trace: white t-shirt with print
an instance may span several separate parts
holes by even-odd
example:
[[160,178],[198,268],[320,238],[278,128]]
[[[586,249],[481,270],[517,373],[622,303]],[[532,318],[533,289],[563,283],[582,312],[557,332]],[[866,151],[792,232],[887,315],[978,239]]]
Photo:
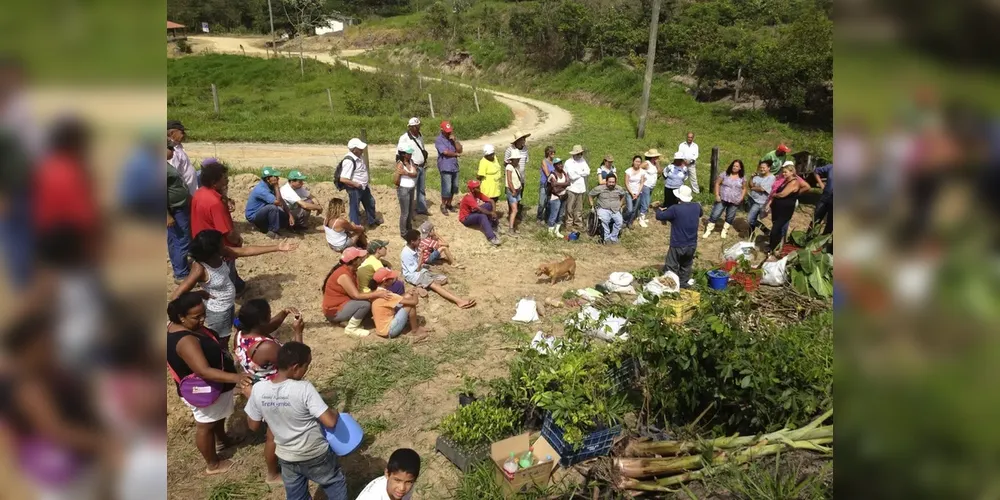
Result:
[[[383,475],[368,483],[356,499],[357,500],[391,500],[388,494],[387,487],[387,477]],[[402,500],[411,500],[413,492],[412,488],[411,491],[402,497]]]
[[330,446],[326,440],[320,424],[317,419],[328,410],[328,406],[313,385],[309,381],[289,379],[276,383],[266,380],[253,384],[251,395],[245,407],[246,415],[256,421],[266,421],[274,437],[277,457],[289,462],[299,462],[316,458],[330,451]]

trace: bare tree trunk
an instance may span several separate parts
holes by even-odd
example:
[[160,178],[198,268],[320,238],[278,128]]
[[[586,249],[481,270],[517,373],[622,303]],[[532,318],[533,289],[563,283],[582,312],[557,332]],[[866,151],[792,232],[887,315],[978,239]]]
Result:
[[742,76],[741,78],[742,70],[742,66],[738,67],[738,72],[735,91],[734,102],[738,103],[740,98],[740,94],[742,85]]
[[303,57],[304,49],[303,51],[304,41],[304,36],[300,35],[300,70],[301,76],[305,77],[304,76],[304,62]]
[[637,138],[642,139],[645,132],[654,66],[658,27],[658,19],[660,10],[661,0],[653,0],[646,65],[642,98],[640,106],[640,113],[637,134]]

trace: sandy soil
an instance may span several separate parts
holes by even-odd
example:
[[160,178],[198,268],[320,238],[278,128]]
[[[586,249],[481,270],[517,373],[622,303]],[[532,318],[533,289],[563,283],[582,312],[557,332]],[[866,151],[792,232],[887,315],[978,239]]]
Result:
[[[389,453],[397,447],[413,447],[425,458],[426,470],[421,474],[415,500],[450,498],[459,478],[459,471],[433,449],[439,421],[457,408],[456,390],[464,374],[489,379],[502,375],[516,343],[491,327],[512,318],[517,301],[524,297],[559,299],[565,290],[591,286],[606,279],[610,272],[663,264],[670,227],[657,224],[625,234],[622,246],[601,246],[587,241],[569,242],[545,238],[543,229],[528,222],[519,238],[507,238],[499,249],[490,246],[480,232],[463,227],[454,216],[433,215],[430,219],[449,243],[464,270],[446,266],[436,269],[450,276],[449,290],[477,300],[479,306],[469,311],[461,310],[432,293],[418,308],[419,314],[434,331],[428,341],[415,347],[417,353],[441,358],[434,377],[405,390],[389,390],[378,403],[352,412],[358,419],[382,418],[390,423],[390,429],[377,437],[371,445],[343,461],[350,484],[362,483],[378,474]],[[321,310],[321,281],[339,256],[327,247],[321,228],[296,237],[301,246],[290,254],[274,254],[238,260],[239,273],[249,282],[245,299],[266,297],[275,309],[292,306],[300,308],[306,320],[305,340],[313,349],[313,364],[308,377],[320,385],[342,369],[342,355],[359,344],[388,342],[379,338],[354,339],[324,320]],[[264,467],[260,440],[252,440],[238,448],[233,456],[237,463],[232,471],[222,476],[203,477],[204,465],[193,444],[193,419],[168,384],[169,475],[171,499],[205,498],[212,487],[226,481],[263,482]],[[398,266],[402,242],[397,233],[398,207],[393,189],[375,186],[377,209],[387,224],[371,231],[371,237],[390,241],[388,260]],[[538,264],[561,259],[561,253],[571,253],[577,260],[577,279],[553,286],[539,282],[534,273]],[[231,179],[231,194],[236,198],[238,210],[234,217],[248,244],[270,244],[263,234],[252,232],[241,213],[249,190],[257,180],[252,174],[240,174]],[[700,258],[709,263],[720,261],[722,250],[737,241],[733,235],[723,242],[717,235],[699,243]],[[560,335],[562,319],[573,311],[548,307],[541,322],[526,327]],[[308,186],[323,204],[333,196],[344,197],[329,181]],[[449,334],[469,332],[465,348],[458,348]],[[805,227],[810,213],[801,211],[793,221],[793,228]],[[243,428],[243,414],[238,410],[230,426],[236,432]],[[166,291],[174,288],[167,263],[163,269]],[[279,487],[258,498],[279,499],[284,495]],[[434,214],[439,197],[428,192]],[[286,338],[289,332],[285,326],[278,333]],[[318,217],[312,221],[319,228]]]
[[[283,168],[329,165],[346,153],[346,144],[323,145],[311,144],[249,143],[222,143],[192,142],[184,144],[189,155],[201,158],[211,156],[222,157],[232,164],[247,168],[258,168],[267,165]],[[512,94],[481,89],[512,109],[515,118],[509,127],[486,136],[474,139],[463,139],[463,145],[471,150],[480,150],[484,144],[505,145],[510,143],[515,129],[532,134],[532,139],[540,139],[565,130],[571,124],[572,116],[567,110],[552,104]],[[267,50],[260,45],[267,39],[261,38],[209,37],[196,36],[190,37],[194,50],[201,51],[266,56]],[[364,71],[377,71],[374,67],[349,62],[340,58],[359,54],[364,50],[344,50],[336,57],[327,52],[304,52],[309,57],[331,64],[344,64],[353,69]],[[369,146],[369,156],[373,166],[390,166],[395,159],[395,145],[373,145]],[[400,124],[400,133],[405,132],[405,123]],[[434,78],[423,77],[428,80],[438,80]]]

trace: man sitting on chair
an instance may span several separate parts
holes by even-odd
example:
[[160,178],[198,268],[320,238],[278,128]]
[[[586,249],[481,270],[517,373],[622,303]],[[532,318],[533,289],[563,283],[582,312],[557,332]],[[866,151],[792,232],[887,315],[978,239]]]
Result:
[[605,184],[596,187],[588,193],[590,206],[595,206],[595,196],[597,200],[597,215],[602,225],[605,243],[619,243],[618,237],[623,224],[622,208],[624,204],[626,193],[621,187],[617,186],[617,178],[613,173],[605,178]]

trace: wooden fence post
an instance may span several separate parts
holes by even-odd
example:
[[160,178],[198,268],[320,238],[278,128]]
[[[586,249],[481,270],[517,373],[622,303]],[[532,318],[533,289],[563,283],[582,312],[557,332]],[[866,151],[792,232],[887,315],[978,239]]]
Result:
[[[360,133],[360,139],[367,144],[367,133],[366,128],[361,128]],[[369,148],[365,148],[363,154],[366,165],[370,168],[369,157]]]
[[477,91],[474,87],[474,100],[477,113],[481,113],[479,104]]
[[211,88],[213,100],[215,114],[218,115],[220,114],[220,108],[218,94],[216,85],[211,83]]
[[331,90],[327,87],[326,92],[328,97],[328,101],[331,112],[332,113],[334,112],[334,108],[333,106]]
[[433,104],[432,97],[430,93],[428,93],[428,97],[430,109],[431,117],[433,119],[435,118],[435,114]]
[[719,147],[713,147],[711,154],[710,174],[709,181],[709,185],[714,182],[718,174],[719,160]]

